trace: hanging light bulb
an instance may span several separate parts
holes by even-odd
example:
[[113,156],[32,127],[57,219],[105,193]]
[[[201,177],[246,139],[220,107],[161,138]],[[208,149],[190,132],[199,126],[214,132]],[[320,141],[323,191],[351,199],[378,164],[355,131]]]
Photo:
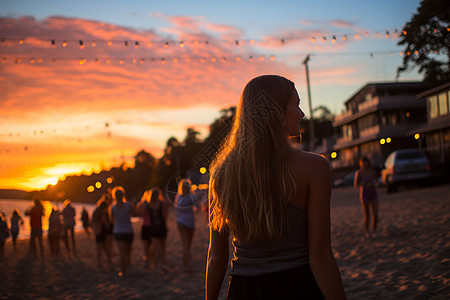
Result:
[[312,43],[315,43],[316,42],[316,38],[314,37],[312,37],[311,40]]
[[240,62],[242,60],[240,56],[237,56],[236,59],[237,62]]
[[260,56],[259,60],[260,58],[260,61],[264,61],[265,59],[265,57],[264,56]]
[[180,48],[184,48],[185,45],[183,41],[180,41]]
[[184,60],[188,63],[190,63],[191,59],[188,57]]
[[367,31],[365,34],[366,39],[368,36],[369,38],[369,33]]
[[112,46],[112,41],[108,41],[107,45],[110,46]]
[[51,41],[52,48],[53,47],[57,46],[55,45],[55,41],[53,38]]
[[327,38],[326,36],[323,36],[322,39],[323,42],[326,42]]
[[385,36],[387,38],[391,37],[390,36],[389,31],[386,31]]
[[332,39],[331,43],[332,42],[334,45],[336,42],[336,36],[333,36]]
[[145,59],[142,58],[140,61],[140,64],[144,64],[145,63]]
[[280,41],[282,45],[285,45],[285,41],[286,40],[282,39]]
[[134,48],[139,48],[139,42],[137,41],[136,40]]
[[42,57],[41,59],[40,57],[38,60],[38,63],[42,63],[43,61]]
[[124,60],[122,59],[120,59],[119,63],[120,65],[124,64]]
[[169,43],[167,42],[165,42],[164,47],[164,48],[168,48],[169,47]]
[[86,62],[85,58],[81,58],[79,62],[80,64],[81,65],[82,65]]
[[161,61],[162,64],[166,64],[166,59],[164,58],[162,58]]
[[236,46],[239,46],[239,41],[237,39],[235,42]]
[[226,57],[222,57],[221,60],[222,63],[225,63],[227,61]]
[[30,61],[31,64],[34,64],[35,61],[34,58],[31,58]]
[[253,44],[256,42],[252,39],[251,41],[250,39],[250,43]]
[[178,58],[174,58],[173,61],[174,63],[178,63],[179,59],[178,61]]
[[403,30],[402,33],[403,35],[407,35],[407,31]]
[[135,64],[137,63],[137,59],[135,58],[134,57],[132,61],[134,65]]
[[344,42],[345,41],[348,39],[347,35],[344,35],[343,38]]
[[92,41],[91,45],[92,47],[96,47],[96,42],[94,41]]
[[7,61],[7,60],[4,56],[2,59],[2,63],[6,63]]
[[21,38],[19,41],[19,43],[21,46],[24,42],[25,41]]
[[128,46],[128,41],[124,41],[125,48],[126,47]]
[[152,48],[152,44],[153,45],[151,41],[149,41],[148,44],[149,49],[151,46]]
[[359,39],[359,35],[357,34],[356,33],[354,37],[356,38],[354,39]]
[[253,56],[250,56],[249,59],[250,62],[253,62]]
[[82,40],[79,40],[80,49],[84,49],[84,44]]
[[212,63],[214,63],[218,60],[214,57],[212,57],[211,60]]
[[205,62],[205,59],[204,58],[200,58],[200,62],[203,63]]
[[270,56],[270,60],[273,61],[275,60],[275,56],[271,55],[273,56]]

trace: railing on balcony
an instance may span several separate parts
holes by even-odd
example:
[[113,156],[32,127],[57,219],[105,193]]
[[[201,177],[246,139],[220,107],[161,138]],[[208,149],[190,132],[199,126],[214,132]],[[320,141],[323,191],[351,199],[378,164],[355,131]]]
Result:
[[353,111],[349,110],[339,115],[335,116],[334,122],[337,122],[342,120],[348,117],[352,116],[352,112]]
[[362,111],[368,108],[375,106],[379,104],[379,98],[377,97],[375,97],[371,99],[372,100],[361,102],[363,103],[358,104],[358,111]]
[[380,131],[380,125],[376,125],[371,127],[365,128],[367,129],[360,130],[360,138],[364,138],[364,137],[378,134]]

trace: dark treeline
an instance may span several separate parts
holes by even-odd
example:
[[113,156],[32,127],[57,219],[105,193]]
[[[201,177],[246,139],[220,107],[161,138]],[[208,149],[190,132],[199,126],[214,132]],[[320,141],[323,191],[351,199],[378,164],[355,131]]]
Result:
[[[177,183],[180,178],[189,176],[196,184],[208,182],[206,176],[201,176],[199,170],[202,166],[208,169],[223,140],[230,131],[236,107],[231,107],[220,111],[221,116],[211,124],[209,136],[203,140],[198,139],[199,132],[192,128],[187,129],[186,136],[182,142],[173,137],[168,138],[162,157],[158,159],[144,150],[139,151],[135,157],[135,166],[127,169],[124,165],[88,175],[78,175],[68,176],[63,180],[58,181],[57,185],[50,185],[44,190],[31,192],[29,196],[54,201],[63,201],[67,199],[77,202],[94,203],[111,188],[118,185],[123,186],[126,191],[128,199],[134,201],[139,200],[144,191],[152,187],[158,187],[165,191],[176,191]],[[327,108],[321,108],[321,115],[315,122],[315,131],[318,142],[322,137],[332,135],[331,119]],[[303,138],[304,145],[309,145],[308,119],[301,124],[304,129]],[[95,185],[101,183],[101,188]],[[87,187],[91,187],[90,192]]]

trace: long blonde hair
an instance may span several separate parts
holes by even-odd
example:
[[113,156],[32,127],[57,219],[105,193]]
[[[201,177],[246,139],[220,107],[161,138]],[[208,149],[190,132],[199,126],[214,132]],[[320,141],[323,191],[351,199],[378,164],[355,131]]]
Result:
[[293,148],[284,128],[284,118],[287,107],[295,88],[292,82],[281,76],[265,75],[253,79],[247,84],[242,93],[237,109],[232,129],[210,167],[210,188],[209,192],[210,210],[210,228],[219,231],[229,228],[235,238],[241,241],[259,241],[265,239],[276,239],[280,237],[283,223],[287,218],[287,201],[295,192],[295,186],[294,175],[290,167]]

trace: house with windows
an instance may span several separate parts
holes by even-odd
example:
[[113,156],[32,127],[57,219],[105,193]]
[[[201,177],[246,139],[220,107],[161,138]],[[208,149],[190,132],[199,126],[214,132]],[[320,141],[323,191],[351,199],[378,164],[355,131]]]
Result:
[[346,111],[334,118],[333,126],[338,128],[339,136],[331,154],[331,164],[335,174],[340,172],[344,173],[358,168],[359,157],[367,156],[375,168],[382,168],[384,161],[388,154],[397,149],[413,147],[418,147],[419,143],[412,132],[426,123],[426,101],[424,97],[417,99],[417,95],[422,93],[430,87],[422,82],[385,82],[383,83],[368,83],[359,90],[345,102]]
[[426,109],[427,123],[411,132],[418,140],[419,146],[427,153],[432,165],[436,168],[437,166],[442,170],[447,170],[450,166],[450,83],[446,83],[446,84],[427,90],[417,95],[418,99],[426,98]]

